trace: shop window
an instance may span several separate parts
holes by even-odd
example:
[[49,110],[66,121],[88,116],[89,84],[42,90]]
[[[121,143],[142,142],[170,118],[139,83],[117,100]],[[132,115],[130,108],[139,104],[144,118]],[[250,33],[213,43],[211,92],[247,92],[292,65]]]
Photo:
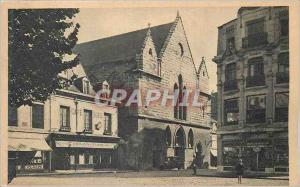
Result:
[[70,131],[70,111],[69,107],[64,106],[60,106],[60,126],[62,131]]
[[233,125],[238,123],[239,117],[239,112],[238,99],[232,99],[228,100],[225,100],[224,103],[224,109],[225,125]]
[[84,155],[85,157],[84,153],[80,154],[79,155],[79,164],[81,165],[85,164],[85,159]]
[[104,114],[105,120],[105,127],[104,134],[109,134],[110,136],[112,129],[112,118],[111,114],[107,113]]
[[239,149],[237,147],[225,146],[223,148],[223,165],[226,166],[235,166],[238,159],[239,151]]
[[17,121],[18,123],[17,118],[17,108],[13,106],[8,105],[8,126],[17,126]]
[[84,119],[85,131],[87,132],[91,132],[92,130],[92,111],[90,110],[84,110]]
[[288,92],[286,93],[276,93],[275,98],[275,120],[279,122],[287,122],[288,120],[288,110],[289,98],[289,94]]
[[43,129],[44,127],[44,105],[38,104],[33,104],[32,107],[32,128],[38,128]]
[[169,126],[168,126],[165,131],[165,135],[166,143],[167,146],[171,146],[171,132]]
[[94,161],[93,163],[94,159],[94,156],[93,155],[89,155],[89,160],[88,164],[94,164]]
[[258,95],[254,96],[248,96],[247,99],[247,122],[250,123],[256,123],[265,122],[266,114],[266,96],[264,95]]
[[188,147],[191,148],[194,146],[194,137],[192,129],[190,129],[188,135]]
[[75,155],[70,155],[70,165],[74,165],[75,163]]

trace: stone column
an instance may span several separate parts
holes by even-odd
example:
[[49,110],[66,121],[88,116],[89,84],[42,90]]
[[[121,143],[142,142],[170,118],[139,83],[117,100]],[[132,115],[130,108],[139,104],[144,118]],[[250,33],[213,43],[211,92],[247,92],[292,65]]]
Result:
[[267,91],[266,96],[266,121],[268,125],[272,125],[273,123],[273,119],[274,103],[274,79],[276,76],[274,75],[276,75],[273,70],[273,63],[272,51],[267,51],[266,55],[264,59],[265,68],[266,80]]
[[218,134],[217,137],[217,170],[219,171],[223,171],[223,148],[222,135]]
[[[247,98],[245,97],[246,79],[245,71],[247,71],[247,65],[244,58],[242,57],[240,57],[238,63],[237,63],[239,68],[237,68],[237,78],[239,82],[239,89],[240,93],[239,104],[239,125],[240,127],[244,127],[246,122]],[[239,73],[238,71],[239,69]]]

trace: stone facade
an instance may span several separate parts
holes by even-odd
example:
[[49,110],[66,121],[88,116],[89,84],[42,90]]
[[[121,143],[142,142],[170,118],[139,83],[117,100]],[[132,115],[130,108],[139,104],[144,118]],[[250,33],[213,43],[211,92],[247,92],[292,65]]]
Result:
[[254,7],[252,8],[240,8],[238,14],[237,18],[223,25],[218,28],[218,47],[217,56],[212,60],[217,64],[218,88],[218,127],[218,168],[221,170],[232,169],[238,158],[243,158],[247,169],[251,170],[271,172],[278,171],[288,172],[288,97],[289,87],[288,28],[288,7]]
[[[200,100],[204,103],[204,107],[200,107],[187,106],[186,113],[185,119],[176,119],[174,116],[174,108],[171,104],[171,100],[167,102],[167,106],[161,106],[161,100],[146,105],[142,99],[143,105],[140,107],[126,107],[124,106],[119,108],[119,134],[125,140],[120,147],[120,155],[125,161],[121,168],[149,169],[154,168],[162,168],[167,160],[174,156],[180,160],[180,167],[185,168],[190,166],[195,159],[200,167],[204,167],[209,165],[210,147],[210,117],[206,114],[211,112],[205,106],[209,105],[208,76],[204,59],[199,68],[195,66],[180,16],[178,15],[174,22],[116,36],[120,40],[130,35],[139,35],[136,33],[144,33],[144,38],[141,42],[136,54],[132,57],[128,56],[119,61],[111,62],[96,62],[91,64],[85,51],[89,44],[85,44],[79,45],[75,51],[84,57],[81,60],[86,69],[89,77],[95,77],[94,83],[100,80],[108,80],[113,87],[121,87],[130,90],[139,89],[141,93],[141,98],[145,98],[147,90],[159,89],[160,91],[169,90],[169,95],[174,93],[174,85],[178,84],[180,76],[186,89],[192,90],[201,89]],[[107,39],[100,39],[98,44],[94,44],[99,46]],[[183,141],[179,144],[179,139]],[[136,41],[130,41],[131,44]],[[89,45],[93,45],[92,41]]]
[[[66,89],[58,90],[48,98],[45,103],[36,103],[32,106],[22,106],[15,110],[10,112],[10,118],[8,130],[9,141],[8,142],[10,159],[16,159],[17,172],[32,172],[51,171],[59,169],[68,170],[68,169],[97,168],[117,167],[117,154],[116,149],[120,139],[118,136],[118,110],[116,106],[112,106],[107,103],[100,107],[95,102],[94,97],[95,93],[87,78],[82,74],[84,71],[80,64],[73,69],[61,74],[61,77],[65,77],[72,76],[75,71],[79,77],[75,82],[84,81],[88,84],[87,91],[82,92],[83,87],[72,85]],[[110,122],[106,121],[109,114]]]

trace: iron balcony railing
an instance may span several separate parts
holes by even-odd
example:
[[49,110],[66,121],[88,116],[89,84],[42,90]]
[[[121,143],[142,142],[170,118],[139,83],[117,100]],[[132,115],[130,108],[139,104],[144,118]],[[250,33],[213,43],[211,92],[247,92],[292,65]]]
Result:
[[264,123],[266,120],[266,110],[264,109],[257,109],[255,110],[247,110],[247,120],[246,118],[247,123]]
[[289,81],[289,73],[287,72],[277,72],[276,75],[276,83],[279,84],[284,83],[288,83]]
[[252,76],[246,77],[246,87],[251,87],[260,86],[264,86],[265,84],[265,75],[255,75],[257,76]]
[[242,47],[245,48],[249,48],[256,47],[258,46],[267,44],[268,42],[267,38],[268,36],[267,32],[259,32],[254,34],[248,35],[249,36],[243,38],[242,41]]
[[238,83],[237,85],[238,81],[236,79],[234,80],[228,80],[224,82],[224,91],[237,90],[238,88]]
[[61,126],[60,129],[60,131],[68,132],[72,131],[71,130],[70,126]]

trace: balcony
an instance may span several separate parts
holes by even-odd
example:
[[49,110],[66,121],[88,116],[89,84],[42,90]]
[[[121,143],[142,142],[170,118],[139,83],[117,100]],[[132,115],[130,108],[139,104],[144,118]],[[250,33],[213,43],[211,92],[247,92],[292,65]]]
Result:
[[84,133],[88,134],[92,134],[92,132],[93,132],[91,128],[85,128],[84,131]]
[[260,86],[264,86],[265,84],[265,75],[257,75],[255,76],[251,76],[246,78],[246,87],[251,87]]
[[226,91],[237,90],[238,88],[238,86],[237,82],[239,82],[235,79],[236,80],[228,80],[224,82],[224,91]]
[[61,126],[60,129],[60,131],[66,132],[70,132],[71,130],[70,126]]
[[276,75],[276,84],[287,83],[289,83],[289,73],[287,72],[277,72]]
[[268,36],[267,32],[259,32],[254,34],[248,35],[249,36],[243,38],[242,41],[242,48],[247,49],[245,48],[250,48],[259,46],[267,44],[268,42],[267,38]]
[[254,110],[248,110],[247,113],[247,123],[264,123],[266,120],[266,110],[264,109],[258,109]]

